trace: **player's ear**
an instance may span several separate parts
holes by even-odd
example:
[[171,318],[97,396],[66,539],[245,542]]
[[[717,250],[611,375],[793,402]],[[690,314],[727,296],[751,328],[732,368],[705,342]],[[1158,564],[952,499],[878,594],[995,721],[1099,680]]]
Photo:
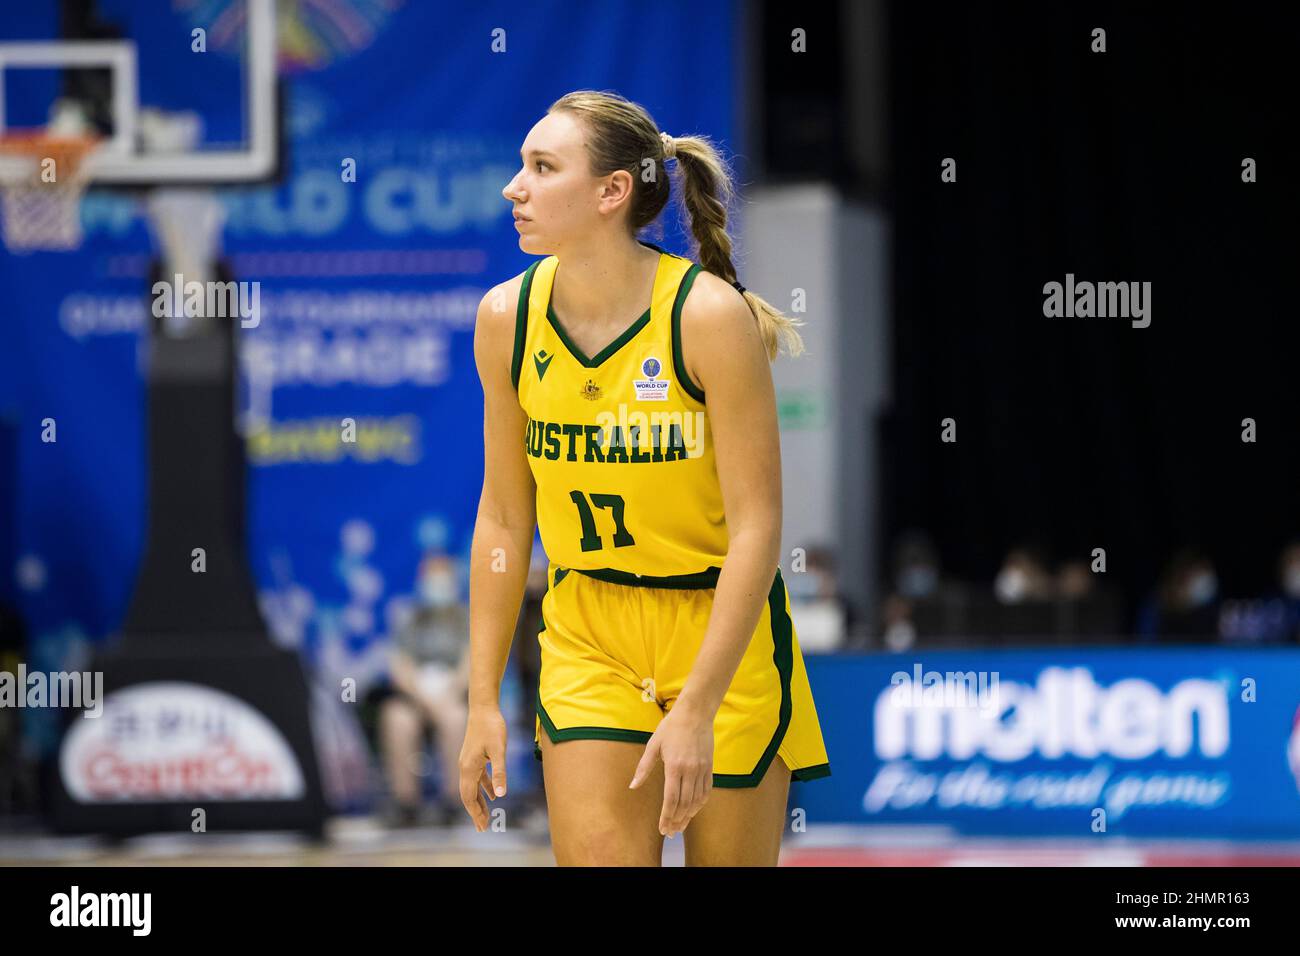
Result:
[[613,212],[622,205],[631,201],[634,189],[634,183],[631,175],[628,171],[619,169],[604,177],[600,197],[601,206],[600,211],[607,214]]

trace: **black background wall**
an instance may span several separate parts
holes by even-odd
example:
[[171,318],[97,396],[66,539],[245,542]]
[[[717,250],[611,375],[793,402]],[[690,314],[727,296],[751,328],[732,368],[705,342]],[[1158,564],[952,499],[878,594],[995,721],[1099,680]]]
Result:
[[[927,525],[938,535],[947,564],[962,574],[989,579],[1007,546],[1033,532],[1059,557],[1106,547],[1111,575],[1132,596],[1151,584],[1172,547],[1198,545],[1215,558],[1225,593],[1246,593],[1272,584],[1278,549],[1300,530],[1299,405],[1296,370],[1297,156],[1288,141],[1296,89],[1296,17],[1272,6],[1237,8],[1234,17],[1136,4],[1090,15],[1045,5],[992,10],[982,5],[937,18],[910,4],[893,8],[897,415],[889,425],[887,527]],[[1081,279],[1152,282],[1152,325],[1142,330],[1121,319],[1045,319],[1042,285],[1069,272]],[[938,422],[947,415],[958,421],[958,443],[940,444]],[[939,182],[939,161],[958,158],[958,183]],[[1091,30],[1107,29],[1107,53],[1090,52]],[[1242,158],[1257,160],[1259,182],[1242,183]],[[1258,442],[1243,444],[1241,420],[1258,422]]]
[[[791,60],[768,81],[774,118],[821,97],[828,122],[806,121],[797,146],[764,141],[769,179],[825,178],[884,203],[894,220],[893,408],[880,425],[884,460],[881,557],[901,530],[917,526],[933,533],[948,571],[975,580],[990,581],[1008,547],[1029,537],[1059,559],[1106,547],[1111,581],[1133,602],[1151,586],[1174,548],[1194,544],[1215,559],[1225,595],[1251,593],[1272,586],[1279,547],[1300,532],[1300,413],[1295,282],[1300,270],[1300,154],[1293,148],[1300,16],[1281,5],[1251,4],[1212,9],[1170,4],[899,4],[885,5],[886,40],[854,35],[846,4],[767,8],[768,22],[819,23],[844,35],[840,49],[814,65]],[[888,57],[887,170],[879,181],[845,150],[847,58],[880,47]],[[1125,318],[1044,318],[1043,285],[1068,274],[1079,280],[1152,282],[1151,327],[1134,329]],[[940,442],[941,419],[957,420],[957,443]],[[1258,162],[1258,183],[1242,183],[1243,158]],[[945,157],[957,160],[957,182],[940,181]],[[1258,423],[1258,442],[1243,444],[1241,421]],[[1095,27],[1106,29],[1107,52],[1090,51]]]

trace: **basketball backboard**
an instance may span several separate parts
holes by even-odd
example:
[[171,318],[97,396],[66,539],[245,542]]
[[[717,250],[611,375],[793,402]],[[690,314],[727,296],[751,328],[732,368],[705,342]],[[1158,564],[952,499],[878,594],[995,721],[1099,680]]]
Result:
[[[235,185],[269,181],[277,175],[281,160],[275,0],[35,0],[9,9],[0,25],[0,142],[20,129],[80,134],[97,133],[103,137],[83,161],[85,175],[91,185],[128,188],[187,185]],[[0,184],[31,175],[30,160],[12,155],[0,159]]]

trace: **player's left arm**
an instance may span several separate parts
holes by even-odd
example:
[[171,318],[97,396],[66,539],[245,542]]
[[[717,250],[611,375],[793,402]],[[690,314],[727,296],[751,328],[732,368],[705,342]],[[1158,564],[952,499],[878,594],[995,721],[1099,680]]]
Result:
[[733,678],[758,623],[779,563],[782,519],[781,464],[775,391],[769,362],[754,315],[741,295],[729,284],[708,272],[700,272],[682,313],[682,349],[689,374],[705,394],[730,541],[703,644],[675,706],[696,710],[712,721]]

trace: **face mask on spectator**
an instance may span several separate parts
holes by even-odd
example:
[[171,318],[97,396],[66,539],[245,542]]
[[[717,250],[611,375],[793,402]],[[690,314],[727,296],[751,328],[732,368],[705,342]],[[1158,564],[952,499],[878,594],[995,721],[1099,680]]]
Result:
[[1217,592],[1217,577],[1211,572],[1203,571],[1197,573],[1188,583],[1186,592],[1188,601],[1194,606],[1202,606],[1213,600]]
[[934,567],[927,565],[912,565],[903,569],[898,576],[897,583],[898,590],[903,596],[911,598],[922,598],[928,596],[934,591],[937,584],[937,572]]
[[1023,599],[1027,593],[1029,582],[1027,574],[1021,568],[1011,567],[1000,572],[995,582],[995,591],[1000,600],[1006,603],[1014,603]]
[[425,604],[437,608],[447,607],[455,603],[457,599],[457,587],[454,575],[444,572],[434,572],[422,577],[420,584],[420,595]]

